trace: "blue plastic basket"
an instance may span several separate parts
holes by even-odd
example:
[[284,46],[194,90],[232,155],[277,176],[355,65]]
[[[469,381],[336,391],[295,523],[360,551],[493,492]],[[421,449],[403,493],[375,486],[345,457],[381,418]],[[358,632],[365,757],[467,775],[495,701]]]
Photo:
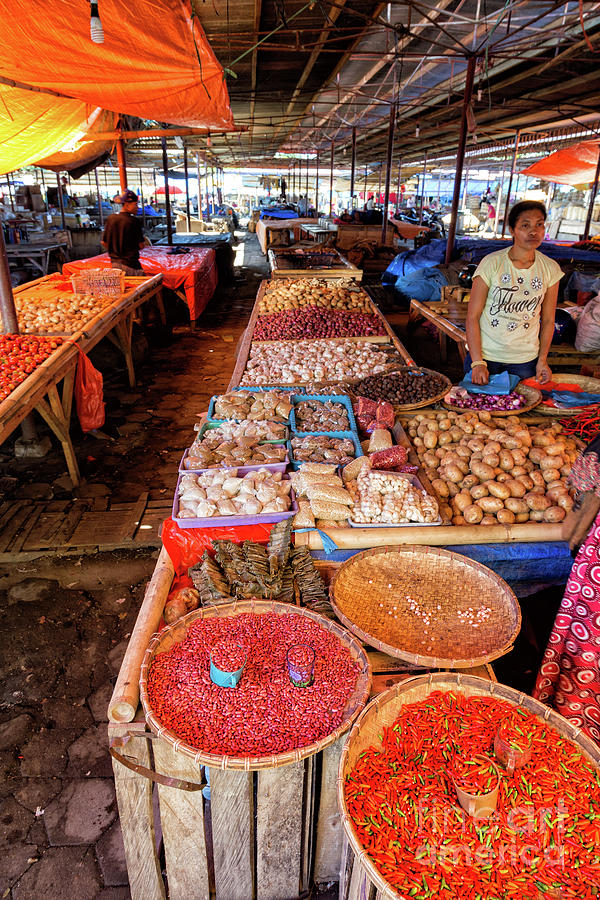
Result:
[[322,434],[330,432],[308,432],[300,430],[297,425],[294,406],[302,401],[321,402],[331,401],[340,404],[346,409],[348,416],[350,428],[349,429],[354,435],[358,435],[358,431],[353,411],[352,404],[349,397],[341,395],[320,395],[294,394],[291,399],[293,405],[290,417],[290,426],[293,433],[303,437],[309,434]]
[[[299,437],[316,436],[324,436],[335,438],[347,438],[353,441],[355,448],[355,458],[364,455],[358,436],[354,433],[350,431],[340,432],[342,431],[334,431],[332,432],[314,432],[298,435]],[[291,439],[288,443],[288,452],[290,463],[293,469],[297,470],[303,465],[304,461],[297,461],[294,457]]]

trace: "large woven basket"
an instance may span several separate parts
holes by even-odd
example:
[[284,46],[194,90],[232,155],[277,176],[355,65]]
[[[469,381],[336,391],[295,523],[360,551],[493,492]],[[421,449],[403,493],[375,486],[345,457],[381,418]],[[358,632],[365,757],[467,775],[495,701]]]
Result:
[[[444,385],[442,389],[436,394],[424,400],[410,404],[394,404],[395,411],[406,411],[430,406],[443,398],[452,386],[450,379],[442,373],[419,366],[395,366],[393,370],[382,373],[382,375],[408,371],[413,372],[418,371],[426,374],[435,375],[443,379]],[[355,394],[360,395],[361,382],[360,381],[355,384]]]
[[[144,656],[140,673],[140,697],[147,722],[152,731],[172,745],[175,750],[193,758],[196,763],[223,769],[238,769],[249,771],[277,767],[297,762],[318,752],[334,742],[348,730],[364,706],[369,696],[371,684],[371,666],[366,653],[360,643],[345,629],[338,624],[314,612],[288,604],[274,601],[249,600],[229,603],[194,611],[166,628],[152,638]],[[324,629],[337,636],[361,667],[355,690],[344,711],[342,721],[336,730],[319,741],[306,746],[275,755],[234,757],[205,752],[182,741],[175,733],[164,727],[154,714],[148,697],[147,686],[148,673],[155,655],[165,652],[184,639],[191,624],[199,619],[235,616],[245,613],[275,613],[279,615],[291,615],[304,616],[316,622]]]
[[[509,652],[521,627],[521,613],[517,599],[506,583],[490,569],[459,554],[441,548],[412,545],[368,549],[351,557],[336,572],[330,587],[331,601],[339,619],[367,644],[422,668],[470,668],[487,663]],[[483,607],[484,620],[472,628],[470,622]]]
[[338,777],[338,802],[344,830],[350,845],[361,865],[378,891],[377,897],[383,900],[406,900],[386,880],[377,869],[359,840],[347,810],[344,793],[345,777],[353,769],[359,755],[368,747],[380,744],[383,728],[393,723],[400,712],[402,706],[424,700],[434,691],[458,690],[467,696],[492,696],[526,708],[574,742],[591,763],[600,769],[600,748],[582,732],[557,713],[538,701],[509,687],[473,676],[456,673],[431,673],[408,679],[398,684],[369,703],[358,718],[347,739],[341,756]]
[[[527,404],[516,409],[501,410],[497,409],[489,410],[494,417],[513,416],[518,416],[530,411],[538,406],[542,400],[542,396],[541,392],[534,388],[523,384],[518,384],[515,389],[516,393],[524,396],[527,402]],[[465,413],[478,410],[472,410],[454,405],[444,397],[442,402],[444,407],[450,410]]]
[[[577,384],[586,392],[600,394],[600,379],[569,373],[554,377],[557,382]],[[586,406],[574,407],[567,409],[561,409],[554,407],[544,406],[542,403],[537,410],[538,414],[550,416],[559,419],[577,415],[587,408]]]

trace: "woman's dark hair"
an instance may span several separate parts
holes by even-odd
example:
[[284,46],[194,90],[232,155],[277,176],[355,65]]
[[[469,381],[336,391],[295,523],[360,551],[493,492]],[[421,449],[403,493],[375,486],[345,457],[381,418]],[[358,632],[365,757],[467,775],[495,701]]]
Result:
[[510,228],[514,229],[518,219],[524,213],[535,210],[540,212],[546,221],[547,215],[547,211],[545,206],[541,201],[525,200],[516,203],[509,212],[508,217],[508,224]]

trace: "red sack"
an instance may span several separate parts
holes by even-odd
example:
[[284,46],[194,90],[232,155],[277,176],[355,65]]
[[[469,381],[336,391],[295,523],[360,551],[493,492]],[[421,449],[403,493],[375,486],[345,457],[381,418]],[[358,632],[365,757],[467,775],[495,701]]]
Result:
[[388,401],[380,401],[377,403],[376,416],[376,428],[386,428],[391,429],[394,427],[395,419],[394,408]]
[[267,544],[273,524],[258,524],[239,526],[224,526],[201,528],[181,528],[170,518],[163,522],[160,534],[163,545],[170,557],[174,567],[178,587],[191,585],[191,580],[187,579],[187,569],[198,562],[206,549],[213,555],[211,540],[230,540],[236,543],[241,543],[246,540]]
[[105,421],[105,406],[103,400],[103,376],[92,364],[86,355],[80,351],[77,367],[74,390],[78,417],[83,431],[87,432],[101,427]]

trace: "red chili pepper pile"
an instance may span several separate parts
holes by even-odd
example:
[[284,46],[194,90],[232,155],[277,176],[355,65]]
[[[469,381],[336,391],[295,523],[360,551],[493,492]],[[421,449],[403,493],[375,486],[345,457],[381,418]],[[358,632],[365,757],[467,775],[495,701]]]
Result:
[[[148,677],[148,697],[156,716],[162,724],[192,746],[211,753],[233,755],[262,755],[278,753],[305,746],[326,736],[340,725],[345,707],[355,688],[359,667],[339,639],[310,619],[296,615],[258,614],[249,613],[230,617],[217,617],[193,622],[183,642],[154,658]],[[248,655],[242,678],[234,691],[211,683],[209,672],[210,649],[226,638],[245,649]],[[290,683],[286,665],[286,654],[291,646],[299,643],[309,644],[315,649],[315,674],[312,686],[299,690]]]
[[459,807],[452,781],[452,767],[456,752],[487,753],[493,759],[493,738],[502,720],[516,709],[506,701],[488,697],[470,697],[451,692],[434,692],[424,701],[404,707],[393,725],[384,729],[381,745],[364,750],[345,782],[345,799],[358,837],[384,878],[408,900],[505,900],[537,900],[562,886],[562,896],[580,900],[592,900],[600,883],[600,775],[573,743],[523,708],[518,708],[527,731],[532,734],[532,759],[511,776],[501,769],[498,808],[488,819],[472,819]]
[[60,338],[44,338],[30,335],[0,334],[0,402],[4,399],[56,349],[62,342]]
[[461,789],[473,795],[484,795],[494,790],[497,783],[497,771],[490,758],[480,755],[475,757],[465,758],[461,756],[455,757],[452,769],[453,780]]
[[600,404],[594,404],[589,406],[576,415],[571,417],[559,420],[564,434],[576,436],[587,442],[591,441],[594,438],[600,433]]
[[521,718],[515,714],[501,723],[498,730],[498,736],[510,749],[522,753],[530,748],[532,740],[531,735],[528,730],[523,730],[523,722]]
[[234,643],[230,641],[224,641],[212,649],[211,656],[213,664],[222,672],[226,672],[231,673],[236,672],[244,665],[246,654],[244,650]]

